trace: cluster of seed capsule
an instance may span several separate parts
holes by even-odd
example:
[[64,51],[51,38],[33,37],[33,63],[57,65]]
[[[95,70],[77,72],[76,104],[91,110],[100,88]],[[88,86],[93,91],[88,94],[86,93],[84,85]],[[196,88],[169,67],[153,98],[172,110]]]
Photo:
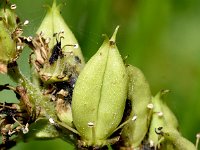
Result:
[[[7,57],[0,57],[0,72],[7,73],[17,84],[16,88],[7,84],[0,87],[0,90],[12,90],[20,102],[16,104],[6,103],[0,103],[0,115],[1,119],[0,124],[2,139],[1,147],[8,149],[17,142],[17,138],[12,138],[14,134],[22,138],[29,137],[46,139],[59,137],[69,142],[75,143],[79,149],[107,149],[107,145],[111,145],[116,150],[127,149],[150,150],[148,149],[171,150],[196,150],[195,146],[181,135],[178,130],[178,123],[176,117],[162,100],[163,95],[168,92],[167,90],[161,91],[153,97],[148,83],[141,70],[134,66],[125,64],[120,54],[116,45],[116,36],[119,28],[118,26],[110,39],[106,36],[104,41],[100,48],[89,61],[85,64],[83,56],[79,46],[73,34],[64,21],[60,14],[59,8],[54,0],[51,10],[49,9],[35,36],[26,37],[22,35],[23,32],[22,27],[28,24],[28,20],[21,23],[16,15],[12,12],[17,7],[14,3],[7,8],[8,0],[5,0],[5,5],[2,10],[0,18],[0,25],[6,31],[4,36],[9,38],[5,38],[5,42],[10,43],[11,46],[4,49],[0,47],[0,53]],[[30,81],[21,72],[16,61],[25,45],[26,45],[33,51],[30,55],[29,61],[32,72]],[[11,19],[14,24],[10,25],[7,18]],[[197,147],[200,137],[197,133]],[[7,17],[3,15],[8,12]]]

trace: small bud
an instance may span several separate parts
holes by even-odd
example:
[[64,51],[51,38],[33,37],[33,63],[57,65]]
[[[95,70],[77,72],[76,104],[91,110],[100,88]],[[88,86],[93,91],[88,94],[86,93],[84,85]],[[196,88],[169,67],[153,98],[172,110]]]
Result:
[[122,133],[121,138],[123,142],[123,146],[135,148],[139,146],[144,138],[148,130],[148,126],[150,118],[150,109],[144,106],[147,106],[152,107],[151,100],[151,93],[149,85],[145,77],[141,71],[137,68],[133,66],[129,65],[128,64],[127,70],[129,78],[129,80],[128,99],[131,100],[132,109],[129,118],[135,116],[133,115],[137,115],[137,119],[134,123],[132,122],[129,123],[125,125],[122,129]]
[[[99,145],[106,141],[107,139],[113,132],[117,127],[121,121],[123,114],[125,106],[125,102],[127,95],[127,84],[128,78],[124,64],[120,54],[115,43],[115,38],[117,31],[118,27],[109,42],[107,37],[104,42],[97,52],[88,62],[79,76],[74,89],[72,101],[72,108],[73,122],[76,128],[81,135],[82,140],[89,145]],[[95,126],[91,129],[88,125],[92,125],[91,124]]]

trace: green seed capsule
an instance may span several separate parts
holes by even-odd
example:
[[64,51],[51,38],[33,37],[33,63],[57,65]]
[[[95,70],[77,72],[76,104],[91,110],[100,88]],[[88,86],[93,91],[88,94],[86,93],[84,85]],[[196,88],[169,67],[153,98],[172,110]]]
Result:
[[[152,99],[153,105],[154,103],[154,108],[151,123],[149,133],[149,139],[150,145],[155,147],[157,146],[159,147],[161,141],[160,140],[161,136],[154,130],[156,130],[160,128],[164,129],[166,128],[170,128],[172,131],[172,129],[176,131],[178,127],[178,122],[175,116],[171,110],[168,107],[162,100],[162,96],[168,92],[168,90],[164,90],[160,92]],[[165,141],[164,142],[163,144],[166,150],[166,147],[172,147],[172,144],[169,143]]]
[[113,132],[119,124],[122,118],[125,106],[125,102],[127,95],[127,87],[128,77],[126,71],[125,66],[116,46],[115,41],[115,37],[117,32],[117,28],[111,39],[106,38],[104,42],[100,48],[97,52],[88,62],[80,74],[75,86],[73,94],[72,103],[72,109],[73,121],[76,128],[80,134],[83,141],[88,145],[99,145],[103,143]]
[[153,111],[150,127],[149,132],[149,138],[148,136],[150,145],[152,147],[154,146],[155,148],[158,144],[159,146],[159,135],[154,131],[160,127],[164,127],[166,126],[163,115],[164,113],[163,114],[162,103],[161,98],[162,94],[160,91],[156,96],[152,98],[152,102],[154,106]]
[[17,28],[17,24],[16,20],[17,18],[14,12],[8,8],[9,7],[5,5],[4,7],[0,9],[0,73],[6,73],[7,71],[7,64],[13,61],[17,58],[17,51],[16,46],[17,48],[16,42],[13,38],[12,35],[15,30],[16,26]]
[[147,132],[149,124],[150,117],[150,113],[151,106],[149,106],[150,108],[148,108],[148,105],[150,105],[151,101],[151,93],[149,85],[145,77],[141,71],[137,68],[133,66],[129,65],[127,68],[127,70],[129,78],[129,82],[128,99],[131,100],[132,105],[132,109],[131,113],[129,117],[133,118],[135,116],[137,117],[136,120],[132,121],[123,127],[122,132],[121,138],[122,138],[124,146],[129,147],[135,148],[139,146],[144,138]]
[[84,65],[84,59],[80,48],[78,45],[78,43],[73,34],[65,22],[60,14],[59,6],[56,5],[56,1],[54,0],[52,7],[48,11],[39,28],[37,32],[38,36],[33,39],[34,50],[35,54],[32,58],[32,61],[37,70],[42,81],[47,84],[55,82],[64,81],[68,81],[70,76],[78,76]]

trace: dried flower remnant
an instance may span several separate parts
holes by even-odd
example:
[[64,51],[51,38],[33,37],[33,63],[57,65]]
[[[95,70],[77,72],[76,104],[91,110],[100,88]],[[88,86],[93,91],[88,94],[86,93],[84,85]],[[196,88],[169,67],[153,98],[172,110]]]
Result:
[[[35,80],[32,80],[35,85],[44,90],[43,94],[50,97],[51,103],[53,102],[55,105],[55,109],[57,113],[58,119],[70,126],[73,126],[72,122],[71,105],[72,95],[75,83],[78,77],[78,76],[84,65],[84,60],[81,51],[73,34],[68,27],[61,16],[59,8],[56,4],[56,1],[54,1],[52,7],[48,11],[39,28],[36,36],[32,38],[26,37],[21,38],[22,41],[29,45],[29,46],[33,51],[30,58],[31,58],[30,62],[32,66],[33,71],[32,78]],[[42,83],[43,87],[40,87]]]
[[[59,7],[57,6],[55,0],[52,6],[48,11],[39,28],[37,32],[37,34],[41,37],[38,39],[43,39],[41,40],[33,39],[33,42],[37,42],[37,46],[32,47],[33,51],[34,51],[34,55],[32,55],[32,62],[34,65],[36,69],[39,74],[40,79],[46,84],[49,84],[55,82],[63,81],[67,81],[72,76],[76,76],[77,77],[84,65],[84,61],[81,50],[80,49],[77,45],[79,45],[76,43],[78,43],[73,34],[68,27],[61,16],[60,13]],[[80,60],[82,60],[77,62],[77,56]],[[43,57],[43,54],[45,54],[45,57]],[[46,28],[48,25],[48,29]],[[38,50],[41,49],[43,50]]]
[[27,112],[23,104],[2,103],[0,103],[0,127],[2,138],[2,143],[0,146],[9,146],[10,143],[15,143],[17,139],[13,138],[13,136],[19,135],[19,133],[27,134],[29,131],[29,130],[28,126],[30,121],[30,117]]

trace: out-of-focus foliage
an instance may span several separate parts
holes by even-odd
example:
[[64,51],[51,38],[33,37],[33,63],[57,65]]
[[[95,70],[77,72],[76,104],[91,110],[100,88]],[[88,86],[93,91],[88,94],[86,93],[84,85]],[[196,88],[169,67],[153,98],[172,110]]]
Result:
[[[61,12],[69,26],[74,33],[79,42],[86,60],[87,61],[97,50],[103,39],[101,34],[105,33],[110,34],[117,25],[121,25],[119,32],[117,43],[120,53],[124,56],[129,56],[126,62],[141,68],[150,83],[153,96],[159,89],[169,89],[172,91],[166,99],[166,101],[178,118],[180,126],[180,130],[184,136],[194,142],[196,133],[200,130],[200,116],[198,112],[200,107],[200,45],[200,0],[59,0],[63,5]],[[9,0],[13,3],[17,3],[17,13],[23,21],[27,19],[31,22],[24,30],[24,35],[34,35],[45,14],[46,10],[43,6],[51,5],[52,0]],[[60,141],[33,142],[26,144],[21,143],[12,150],[35,149],[47,149],[51,150],[58,149],[67,149],[69,145]],[[28,64],[27,63],[30,51],[28,48],[23,51],[23,56],[19,61],[23,72],[29,76]],[[10,102],[15,100],[14,95],[4,92],[0,94],[2,101],[9,99]],[[5,75],[0,75],[0,84],[4,84],[10,81]]]

